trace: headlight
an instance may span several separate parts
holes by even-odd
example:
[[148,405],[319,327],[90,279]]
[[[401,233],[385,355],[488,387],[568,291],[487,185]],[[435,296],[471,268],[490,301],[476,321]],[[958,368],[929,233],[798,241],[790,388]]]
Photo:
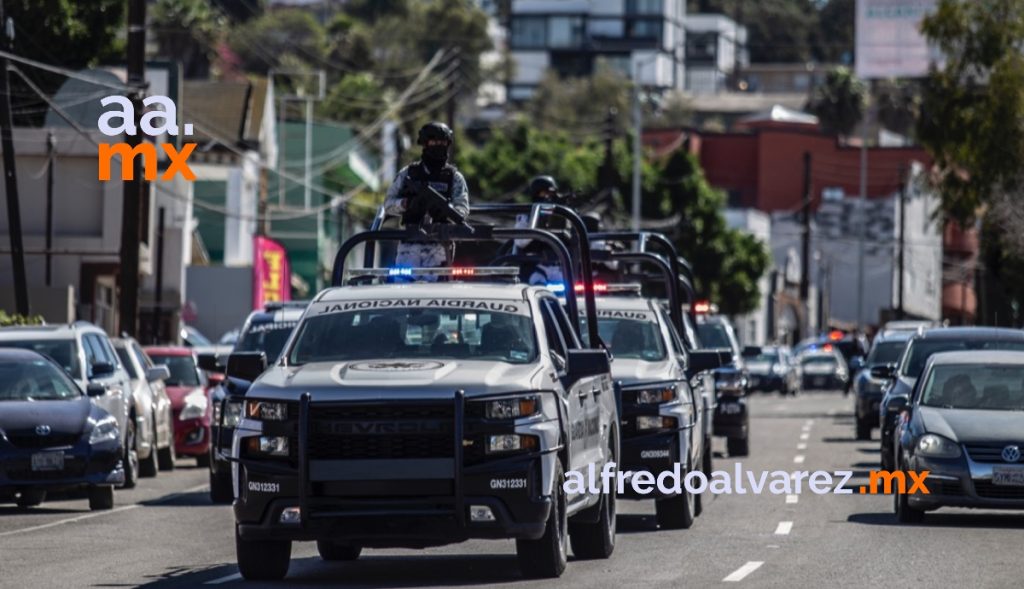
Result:
[[246,438],[250,454],[261,454],[269,456],[284,457],[289,457],[289,441],[287,437],[279,436],[253,436],[255,437]]
[[783,365],[779,364],[775,364],[772,368],[772,372],[777,375],[783,375],[785,372],[785,368]]
[[961,457],[962,451],[959,445],[952,441],[944,437],[934,434],[926,434],[919,439],[917,446],[917,453],[925,457],[940,458],[956,458]]
[[246,402],[246,408],[245,413],[248,418],[269,421],[284,421],[288,419],[288,408],[286,403],[278,402],[257,401],[251,400]]
[[243,403],[242,402],[232,401],[225,401],[222,425],[225,427],[237,427],[241,419]]
[[537,413],[541,409],[539,395],[527,395],[501,399],[486,401],[485,414],[486,418],[504,420],[531,416]]
[[93,445],[106,442],[115,441],[119,440],[119,432],[116,420],[112,417],[108,417],[101,420],[95,424],[89,438],[89,443]]
[[198,391],[189,395],[185,399],[185,405],[179,415],[179,420],[201,419],[205,415],[208,405],[208,401],[204,393]]
[[636,402],[639,404],[658,404],[671,402],[676,400],[676,391],[674,387],[666,387],[654,389],[636,391]]
[[677,423],[676,418],[658,416],[636,416],[636,424],[637,430],[647,430],[674,429]]
[[536,450],[538,446],[537,436],[512,434],[506,434],[502,435],[489,435],[486,450],[488,454],[502,453],[507,452]]
[[743,390],[746,386],[746,378],[741,374],[733,374],[729,375],[716,375],[715,380],[716,389],[731,391],[738,391]]

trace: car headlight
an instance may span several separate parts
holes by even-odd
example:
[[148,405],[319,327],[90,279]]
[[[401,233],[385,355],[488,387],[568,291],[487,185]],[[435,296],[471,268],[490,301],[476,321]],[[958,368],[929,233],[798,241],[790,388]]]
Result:
[[725,376],[721,375],[716,375],[715,380],[715,385],[717,390],[737,391],[745,389],[747,384],[746,379],[742,374],[733,374]]
[[223,404],[223,419],[220,423],[225,427],[237,427],[241,420],[243,403],[238,401],[225,401]]
[[485,415],[487,419],[495,419],[504,420],[532,416],[539,412],[541,408],[540,400],[538,395],[526,395],[486,401],[485,410]]
[[250,454],[260,454],[268,456],[283,457],[288,457],[290,449],[288,438],[283,436],[255,436],[247,438],[248,450]]
[[288,419],[288,408],[287,403],[250,400],[245,404],[245,414],[248,418],[252,419],[268,421],[284,421]]
[[779,364],[775,364],[772,368],[772,372],[776,375],[783,375],[785,372],[785,368],[783,365]]
[[107,417],[97,422],[94,426],[89,438],[89,444],[93,445],[108,442],[119,440],[119,432],[116,420],[112,417]]
[[674,387],[659,387],[661,388],[640,390],[636,392],[636,402],[639,404],[655,404],[668,403],[676,400],[676,391]]
[[538,436],[513,434],[501,434],[487,436],[487,443],[486,452],[489,454],[495,454],[509,452],[527,451],[536,450],[538,447]]
[[962,450],[958,444],[942,436],[934,434],[926,434],[919,439],[917,445],[917,453],[922,456],[936,458],[957,458],[961,456]]
[[672,417],[652,416],[636,416],[636,429],[642,431],[668,429],[672,429],[676,428],[678,421]]
[[198,391],[189,395],[185,399],[185,405],[179,415],[179,420],[201,419],[205,415],[208,405],[208,401],[204,393]]

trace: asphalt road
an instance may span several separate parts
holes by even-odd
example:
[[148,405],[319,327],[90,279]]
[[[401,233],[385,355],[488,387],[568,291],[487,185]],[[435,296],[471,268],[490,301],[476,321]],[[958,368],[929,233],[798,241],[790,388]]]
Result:
[[[901,526],[894,521],[891,497],[882,495],[816,495],[806,492],[794,498],[773,494],[705,496],[705,511],[690,530],[658,531],[649,502],[620,502],[618,547],[610,560],[573,562],[558,581],[526,581],[520,578],[512,541],[477,541],[426,550],[367,550],[357,562],[338,564],[320,562],[313,543],[295,544],[288,581],[267,586],[436,587],[498,586],[521,587],[699,587],[737,584],[754,587],[853,586],[934,586],[1019,587],[1023,513],[949,510],[929,514],[921,526]],[[49,502],[27,512],[0,504],[0,588],[56,588],[134,586],[155,587],[242,586],[235,564],[231,508],[211,505],[205,491],[206,472],[183,460],[178,471],[142,481],[139,490],[117,492],[114,511],[90,513],[84,499]],[[855,442],[850,400],[837,393],[812,393],[793,398],[758,396],[751,401],[753,411],[751,455],[741,462],[751,470],[853,470],[855,487],[867,481],[867,471],[877,465],[877,442]],[[736,460],[716,455],[715,469],[732,470]],[[716,450],[724,451],[722,440],[716,440]]]

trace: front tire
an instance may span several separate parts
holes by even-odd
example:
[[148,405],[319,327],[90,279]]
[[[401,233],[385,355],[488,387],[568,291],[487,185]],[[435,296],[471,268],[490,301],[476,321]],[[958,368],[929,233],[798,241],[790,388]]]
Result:
[[224,504],[231,503],[234,498],[234,491],[230,472],[217,472],[210,470],[209,475],[210,495],[212,503],[219,504]]
[[152,416],[152,426],[150,429],[152,433],[150,444],[150,449],[148,457],[139,463],[139,477],[148,478],[156,477],[158,472],[157,443],[156,425],[155,412]]
[[318,552],[321,558],[326,561],[354,561],[360,556],[362,548],[358,546],[352,546],[339,544],[328,540],[316,540]]
[[41,489],[29,489],[20,492],[16,501],[17,506],[22,509],[38,506],[46,499],[46,491]]
[[858,417],[856,420],[856,439],[860,441],[867,441],[871,439],[871,433],[872,429],[871,426],[862,419]]
[[[690,493],[684,486],[682,494],[674,497],[656,500],[655,504],[656,510],[656,519],[661,529],[689,529],[693,524],[696,510],[694,494]],[[691,472],[688,467],[686,473]]]
[[134,414],[131,414],[126,423],[126,431],[124,441],[125,450],[124,448],[123,464],[125,477],[124,482],[121,487],[125,489],[130,489],[136,487],[139,475],[139,462],[137,448],[137,437]]
[[113,508],[114,498],[114,491],[112,486],[100,486],[96,487],[91,487],[88,492],[89,508],[94,511],[109,510]]
[[574,555],[581,559],[608,559],[614,551],[616,538],[616,497],[615,492],[602,493],[600,502],[598,506],[600,515],[597,522],[591,523],[569,523],[569,535]]
[[211,461],[209,453],[204,453],[196,456],[197,466],[203,468],[209,468],[211,464]]
[[286,540],[260,541],[242,540],[236,525],[235,535],[236,539],[236,556],[240,574],[247,580],[253,581],[260,580],[270,581],[283,579],[287,574],[290,563],[291,549],[292,543]]
[[567,565],[568,543],[566,505],[566,500],[563,487],[565,476],[562,464],[557,458],[554,465],[555,473],[555,483],[553,491],[552,506],[543,536],[537,540],[517,539],[516,544],[518,559],[522,573],[528,578],[555,578],[561,576]]
[[924,520],[925,511],[910,507],[907,494],[898,492],[898,490],[894,490],[894,510],[899,523],[908,524],[915,524],[920,523]]
[[749,455],[749,438],[745,437],[743,438],[727,438],[727,450],[730,457],[744,457]]

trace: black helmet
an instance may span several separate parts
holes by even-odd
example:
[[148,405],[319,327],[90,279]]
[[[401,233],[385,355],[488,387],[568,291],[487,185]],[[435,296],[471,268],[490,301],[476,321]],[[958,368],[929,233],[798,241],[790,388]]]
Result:
[[429,140],[441,140],[446,141],[450,146],[453,138],[453,132],[445,123],[436,121],[428,123],[421,128],[418,133],[417,144],[423,146]]
[[[555,180],[550,175],[541,175],[533,178],[530,182],[526,192],[533,200],[553,200],[552,196],[557,198],[558,186]],[[547,196],[549,192],[551,196]]]

